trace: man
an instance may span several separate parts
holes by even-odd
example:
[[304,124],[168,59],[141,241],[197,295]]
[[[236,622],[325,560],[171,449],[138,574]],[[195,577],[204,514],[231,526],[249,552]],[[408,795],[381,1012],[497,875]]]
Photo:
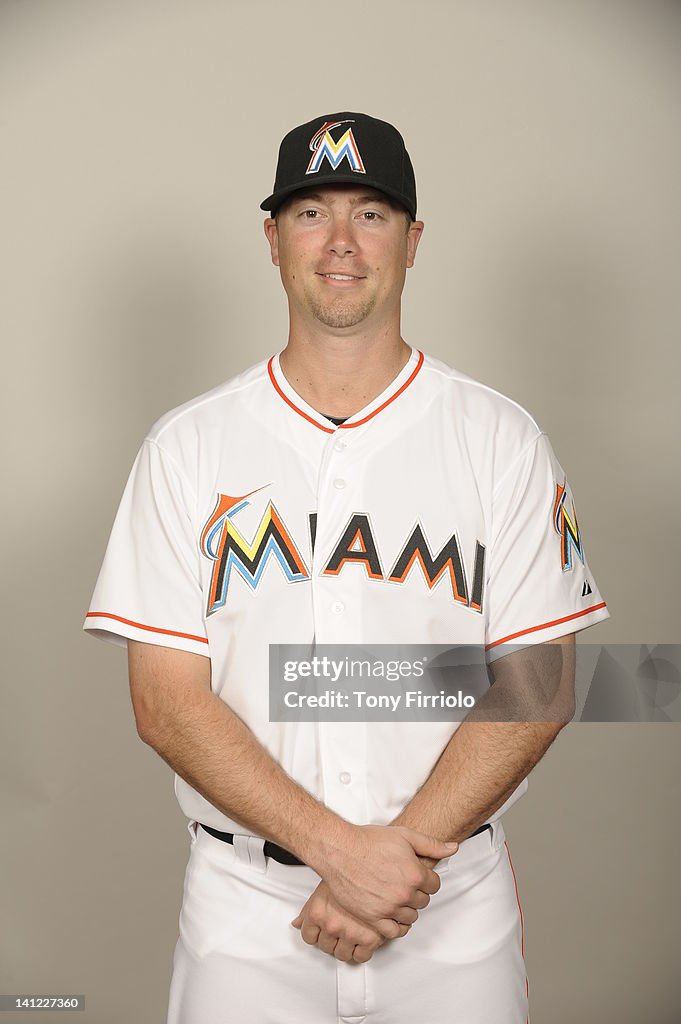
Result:
[[[174,768],[177,797],[189,820],[191,846],[170,995],[169,1024],[336,1022],[515,1024],[528,1016],[522,921],[500,815],[525,791],[525,778],[571,715],[574,632],[608,615],[585,561],[582,540],[567,482],[544,434],[518,405],[413,348],[400,337],[401,293],[422,236],[412,164],[397,129],[362,113],[324,115],[291,131],[281,143],[274,190],[264,202],[266,238],[289,300],[289,340],[283,352],[161,418],[142,444],[121,504],[85,627],[128,646],[131,693],[139,734]],[[514,639],[527,651],[493,661],[497,705],[546,694],[545,713],[496,721],[269,721],[268,667],[270,644],[396,644],[406,639],[422,643],[485,646],[491,663]]]

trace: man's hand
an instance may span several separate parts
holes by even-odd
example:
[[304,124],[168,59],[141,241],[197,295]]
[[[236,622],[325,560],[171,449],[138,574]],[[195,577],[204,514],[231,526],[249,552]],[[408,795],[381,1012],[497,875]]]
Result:
[[[341,907],[333,897],[326,883],[322,880],[307,901],[298,915],[291,923],[300,930],[302,939],[309,945],[316,945],[324,952],[343,962],[355,961],[361,963],[368,962],[374,953],[386,940],[377,930],[356,918]],[[412,926],[404,924],[399,926],[399,937],[405,936]]]
[[335,901],[352,916],[369,925],[385,939],[400,937],[400,925],[411,925],[418,919],[418,911],[428,906],[430,896],[440,889],[440,879],[436,872],[419,860],[419,856],[434,858],[436,862],[455,853],[459,845],[441,841],[410,828],[400,826],[352,825],[325,858],[325,865],[318,872],[326,882]]

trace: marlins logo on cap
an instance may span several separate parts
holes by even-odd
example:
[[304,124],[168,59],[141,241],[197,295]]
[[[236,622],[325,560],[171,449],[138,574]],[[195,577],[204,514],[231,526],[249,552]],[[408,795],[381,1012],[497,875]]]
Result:
[[317,173],[324,159],[327,158],[333,170],[337,169],[343,159],[347,158],[349,164],[352,170],[358,173],[366,173],[351,127],[347,129],[336,142],[331,135],[331,130],[345,124],[352,124],[355,120],[348,120],[325,122],[319,130],[315,133],[310,141],[309,147],[313,154],[305,174]]

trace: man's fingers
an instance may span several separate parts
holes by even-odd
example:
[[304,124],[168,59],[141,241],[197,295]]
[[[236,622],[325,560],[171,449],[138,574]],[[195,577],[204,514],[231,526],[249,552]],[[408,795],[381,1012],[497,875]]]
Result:
[[419,885],[419,889],[424,893],[431,895],[437,894],[441,886],[441,880],[439,875],[433,869],[427,869],[424,879]]
[[418,918],[418,911],[412,907],[408,906],[399,908],[394,919],[398,925],[408,925],[410,926],[415,923]]
[[414,890],[413,901],[417,906],[406,905],[399,907],[394,917],[386,917],[370,923],[349,913],[333,901],[326,892],[326,885],[322,881],[318,890],[305,904],[298,915],[291,921],[291,925],[299,929],[303,940],[309,945],[316,945],[324,952],[343,962],[354,960],[365,963],[385,941],[403,937],[418,918],[418,909],[427,906],[430,896],[422,890]]
[[301,928],[301,936],[306,943],[312,945],[316,945],[320,934],[321,930],[318,926],[306,921]]
[[378,947],[377,945],[372,943],[368,945],[355,945],[352,957],[353,961],[360,963],[366,963],[371,958]]
[[335,950],[340,940],[336,937],[322,931],[317,940],[316,945],[324,952],[330,955],[335,955]]
[[384,939],[392,939],[400,937],[400,928],[403,927],[401,924],[393,919],[384,918],[374,923],[376,929]]
[[[347,929],[341,937],[341,941],[346,941],[353,945],[370,945],[375,943],[377,947],[383,943],[384,939],[374,928],[363,924],[358,921],[355,925],[354,921],[352,927]],[[407,926],[398,926],[402,928]]]
[[339,939],[335,947],[333,954],[336,959],[343,962],[350,962],[353,958],[354,949],[356,944],[347,940]]
[[[359,944],[355,945],[352,955],[352,960],[359,963],[364,963],[368,962],[376,951],[383,943],[377,940],[374,940],[368,943]],[[397,931],[396,938],[405,936],[410,931],[411,925],[397,925]]]
[[421,910],[428,906],[430,902],[430,895],[423,891],[419,890],[416,894],[415,899],[411,902],[410,907],[415,910]]

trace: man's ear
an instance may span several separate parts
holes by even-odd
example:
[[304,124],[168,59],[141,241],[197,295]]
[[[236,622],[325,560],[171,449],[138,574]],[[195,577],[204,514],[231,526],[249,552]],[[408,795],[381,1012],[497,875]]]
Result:
[[270,217],[264,221],[264,230],[267,238],[270,245],[272,262],[275,266],[279,266],[278,245],[278,230],[276,220]]
[[409,228],[407,236],[407,267],[409,268],[413,266],[417,249],[424,227],[424,221],[413,221]]

